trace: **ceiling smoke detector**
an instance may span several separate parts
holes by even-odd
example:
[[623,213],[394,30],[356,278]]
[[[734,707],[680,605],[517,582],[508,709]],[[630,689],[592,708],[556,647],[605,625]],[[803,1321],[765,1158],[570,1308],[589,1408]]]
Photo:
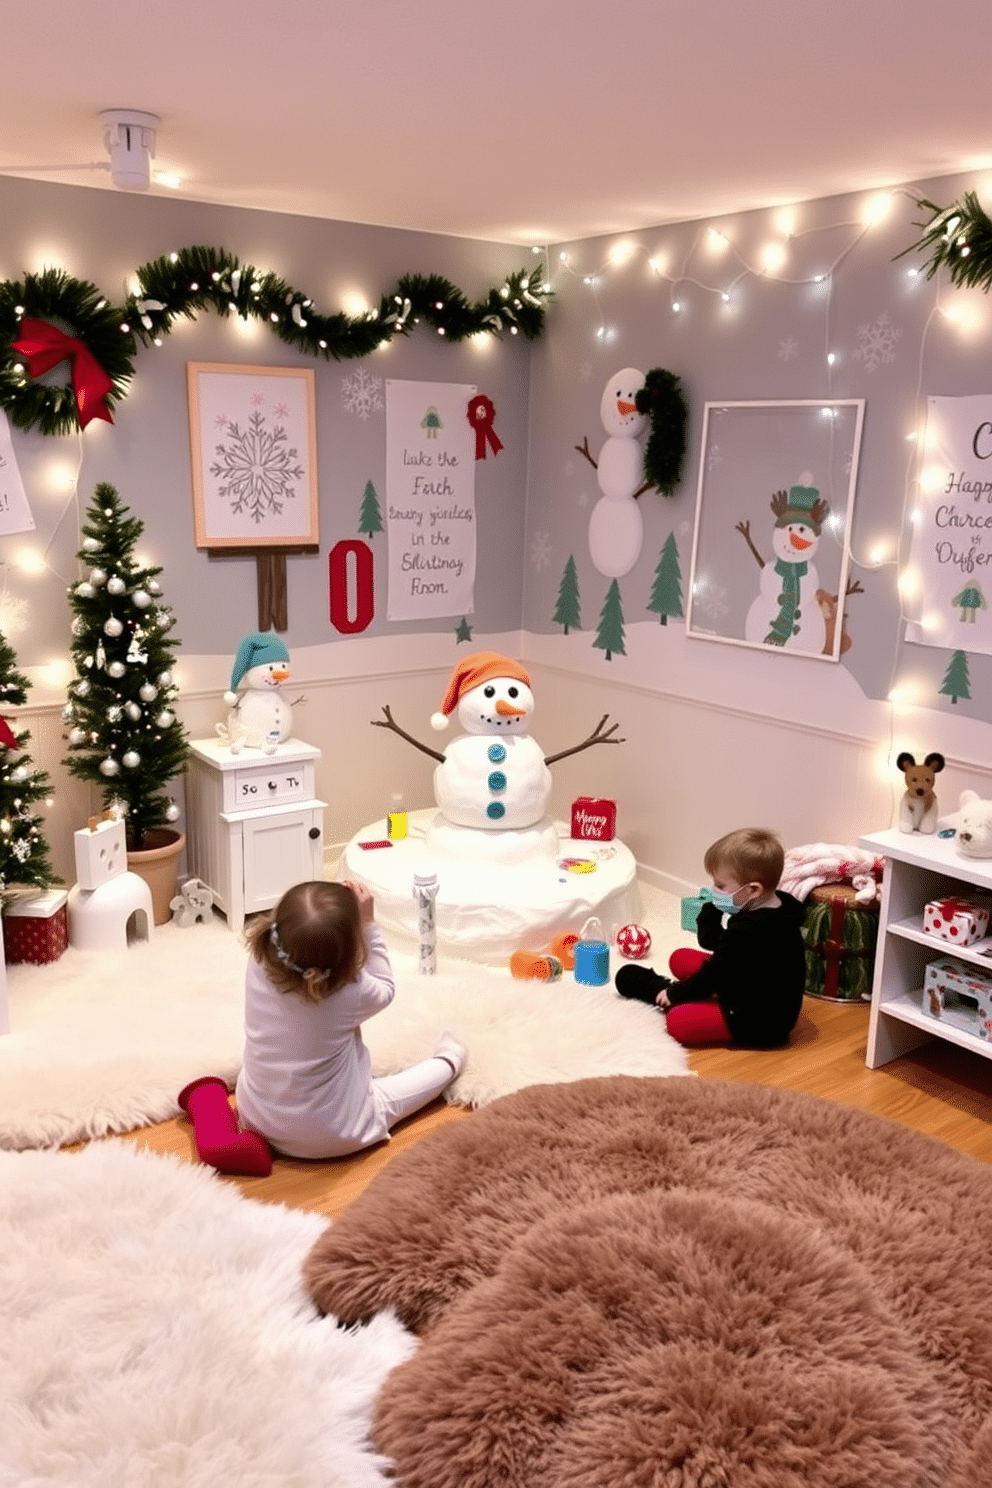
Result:
[[144,111],[121,109],[109,109],[100,113],[99,118],[104,128],[104,144],[110,156],[110,168],[112,180],[117,187],[127,190],[147,190],[151,180],[151,161],[155,154],[156,129],[160,123],[160,116]]

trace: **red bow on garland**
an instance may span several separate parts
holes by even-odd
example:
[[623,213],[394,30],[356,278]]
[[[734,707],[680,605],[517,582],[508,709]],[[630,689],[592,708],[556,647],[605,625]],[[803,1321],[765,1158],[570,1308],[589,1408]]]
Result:
[[66,359],[71,360],[73,386],[76,398],[78,426],[82,429],[95,417],[112,424],[113,419],[106,401],[107,394],[113,389],[113,382],[81,340],[70,337],[48,322],[26,317],[21,323],[20,338],[12,344],[12,349],[25,358],[29,375],[33,378],[39,377]]
[[476,461],[487,458],[487,440],[495,455],[504,447],[492,427],[496,409],[491,399],[484,395],[477,395],[469,401],[467,409],[467,418],[476,431],[476,444],[475,457]]

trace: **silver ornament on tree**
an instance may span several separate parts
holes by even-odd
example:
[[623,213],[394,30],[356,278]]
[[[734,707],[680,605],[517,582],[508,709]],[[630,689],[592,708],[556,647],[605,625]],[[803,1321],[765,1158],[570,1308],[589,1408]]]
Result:
[[95,567],[90,571],[89,578],[89,582],[96,588],[101,586],[107,581],[107,574],[101,567]]
[[175,716],[170,710],[166,709],[158,714],[155,719],[156,726],[163,729],[169,727],[173,721]]
[[116,616],[110,616],[105,622],[103,628],[105,634],[111,637],[118,637],[122,632],[124,627],[122,622]]
[[123,677],[126,671],[126,667],[124,663],[119,661],[113,661],[106,668],[108,675],[116,679]]
[[134,605],[140,609],[146,609],[152,602],[150,594],[143,590],[139,589],[134,592],[132,599]]
[[142,715],[142,708],[136,703],[130,700],[125,706],[125,711],[129,719],[133,721],[139,720]]
[[98,551],[100,545],[97,539],[90,537],[85,537],[82,543],[83,550],[87,552],[94,552]]
[[178,806],[174,801],[170,801],[165,811],[166,819],[171,822],[178,820],[180,815],[180,811]]
[[139,689],[139,697],[145,702],[152,702],[157,696],[158,690],[152,683],[144,683]]
[[118,575],[112,575],[107,582],[107,588],[108,592],[114,595],[119,595],[125,592],[126,588],[125,581]]
[[107,757],[99,763],[99,769],[102,774],[108,777],[112,777],[118,774],[120,768],[118,762],[111,757]]
[[122,755],[122,763],[126,769],[135,769],[140,763],[140,754],[134,750],[129,750]]
[[83,598],[88,598],[93,596],[95,592],[93,585],[85,580],[76,585],[75,591],[76,595]]

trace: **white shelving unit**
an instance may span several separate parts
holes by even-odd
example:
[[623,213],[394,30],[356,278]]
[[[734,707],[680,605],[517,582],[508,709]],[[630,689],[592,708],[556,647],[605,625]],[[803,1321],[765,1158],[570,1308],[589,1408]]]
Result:
[[923,987],[926,964],[946,956],[992,973],[992,936],[962,947],[923,931],[923,909],[930,900],[975,892],[992,895],[992,859],[968,859],[960,853],[955,839],[891,829],[861,837],[859,847],[885,858],[880,926],[873,985],[866,1062],[873,1069],[933,1039],[943,1039],[992,1059],[992,1044],[977,1033],[977,1022],[967,1011],[950,1008],[938,1020],[923,1011]]
[[323,878],[323,811],[327,803],[315,798],[315,765],[321,751],[296,739],[285,740],[269,756],[254,750],[232,755],[229,745],[218,739],[192,741],[187,768],[187,853],[190,872],[213,890],[217,906],[226,914],[230,930],[240,932],[247,914],[271,908],[293,883]]

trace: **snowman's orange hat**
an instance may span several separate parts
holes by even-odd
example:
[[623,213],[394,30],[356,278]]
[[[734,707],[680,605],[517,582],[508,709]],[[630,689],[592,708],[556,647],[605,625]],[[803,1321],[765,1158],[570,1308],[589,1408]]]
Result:
[[448,727],[450,714],[454,711],[462,695],[489,680],[500,678],[510,678],[520,681],[530,688],[531,678],[526,669],[518,662],[501,654],[489,651],[481,651],[465,657],[453,670],[439,711],[431,716],[431,726],[439,731]]

